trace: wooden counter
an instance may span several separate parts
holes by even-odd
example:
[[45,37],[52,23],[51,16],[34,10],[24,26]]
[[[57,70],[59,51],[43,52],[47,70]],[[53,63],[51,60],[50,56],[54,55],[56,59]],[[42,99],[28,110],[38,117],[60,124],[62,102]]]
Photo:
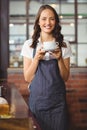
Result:
[[10,85],[1,86],[2,88],[2,92],[1,90],[2,97],[3,97],[7,100],[10,107],[9,113],[8,115],[0,116],[0,130],[40,130],[40,128],[36,121],[29,110],[29,109],[25,101],[21,95],[18,90],[13,84],[8,84]]

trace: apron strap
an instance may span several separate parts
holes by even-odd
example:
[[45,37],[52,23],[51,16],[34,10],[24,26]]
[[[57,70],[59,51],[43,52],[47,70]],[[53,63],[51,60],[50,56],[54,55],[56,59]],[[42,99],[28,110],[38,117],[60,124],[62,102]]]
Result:
[[34,57],[36,52],[36,48],[34,48],[33,51],[33,57]]

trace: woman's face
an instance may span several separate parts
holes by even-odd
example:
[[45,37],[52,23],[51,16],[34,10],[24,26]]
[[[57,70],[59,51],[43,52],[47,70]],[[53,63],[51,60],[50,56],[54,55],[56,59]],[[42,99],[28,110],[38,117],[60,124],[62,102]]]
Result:
[[55,16],[53,12],[54,11],[49,10],[51,9],[46,9],[44,10],[43,10],[40,16],[39,21],[39,25],[41,29],[41,33],[42,32],[50,34],[53,30],[55,26],[55,21],[56,23],[55,18]]

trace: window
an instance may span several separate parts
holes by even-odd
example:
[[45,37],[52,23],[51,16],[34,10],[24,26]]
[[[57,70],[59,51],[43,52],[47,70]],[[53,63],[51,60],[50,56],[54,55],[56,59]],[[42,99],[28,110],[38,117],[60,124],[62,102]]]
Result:
[[[70,41],[73,54],[73,55],[71,58],[71,66],[87,66],[87,51],[86,53],[87,47],[87,1],[85,0],[77,0],[77,5],[75,0],[36,0],[32,0],[29,2],[29,6],[26,6],[26,2],[29,0],[10,0],[10,13],[9,34],[9,49],[10,53],[9,58],[9,67],[23,67],[22,58],[20,55],[21,48],[24,42],[28,37],[27,36],[31,37],[33,29],[34,19],[35,21],[35,16],[41,4],[49,4],[55,8],[59,15],[62,28],[62,33],[67,40]],[[76,16],[75,11],[77,11],[77,15]],[[28,18],[28,20],[29,21],[25,20]],[[27,10],[28,12],[28,14],[27,14]],[[29,17],[26,16],[28,15],[29,16]],[[35,8],[34,6],[35,4]]]

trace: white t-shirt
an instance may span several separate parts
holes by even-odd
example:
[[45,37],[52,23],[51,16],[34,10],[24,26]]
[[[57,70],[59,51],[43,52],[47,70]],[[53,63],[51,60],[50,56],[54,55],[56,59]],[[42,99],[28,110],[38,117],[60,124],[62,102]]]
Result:
[[[28,39],[30,40],[26,40],[24,43],[23,47],[22,48],[21,55],[30,59],[33,59],[33,48],[30,47],[30,46],[32,43],[32,39]],[[70,45],[68,41],[63,41],[66,43],[67,47],[65,48],[66,47],[62,47],[62,56],[64,59],[69,57],[72,56],[71,46]],[[44,58],[44,60],[54,59],[54,57],[52,57],[52,54],[51,56],[49,52],[46,52]],[[36,51],[40,48],[41,48],[42,44],[43,43],[39,42],[38,41]]]

